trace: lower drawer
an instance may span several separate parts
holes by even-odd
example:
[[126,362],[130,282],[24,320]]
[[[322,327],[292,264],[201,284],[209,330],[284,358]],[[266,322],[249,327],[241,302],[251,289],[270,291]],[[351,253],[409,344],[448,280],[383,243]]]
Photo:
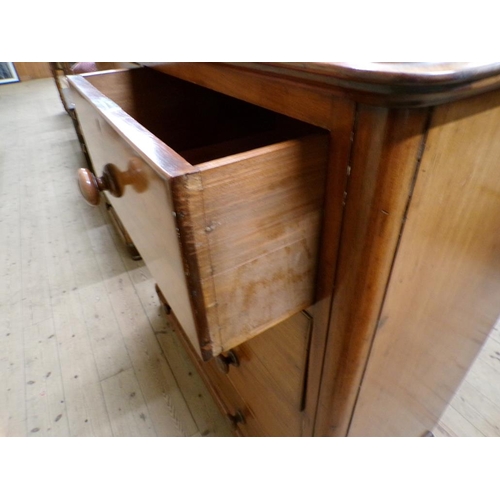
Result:
[[213,397],[222,413],[226,416],[232,428],[235,435],[253,437],[265,435],[255,415],[251,412],[242,398],[231,383],[228,377],[218,369],[216,358],[209,361],[202,361],[195,351],[186,336],[175,315],[165,301],[163,295],[159,293],[160,299],[164,304],[167,311],[167,319],[194,363],[200,375]]
[[307,363],[312,321],[311,317],[304,312],[300,312],[247,342],[231,350],[230,354],[238,365],[230,364],[226,376],[244,400],[247,411],[255,417],[265,436],[301,436],[302,432],[301,425],[307,380]]
[[169,314],[168,318],[193,359],[201,375],[221,409],[234,424],[235,433],[246,436],[277,436],[298,437],[302,435],[301,423],[307,380],[309,343],[312,327],[312,319],[307,313],[301,312],[232,350],[207,362],[202,362],[193,351],[173,313]]

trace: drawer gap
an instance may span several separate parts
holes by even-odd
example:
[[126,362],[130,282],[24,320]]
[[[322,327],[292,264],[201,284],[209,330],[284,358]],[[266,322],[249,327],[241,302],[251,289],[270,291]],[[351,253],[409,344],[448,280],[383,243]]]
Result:
[[131,70],[91,74],[85,77],[92,85],[163,142],[179,153],[191,164],[201,163],[212,159],[240,153],[248,150],[310,134],[322,129],[260,107],[167,75],[148,68],[140,68]]

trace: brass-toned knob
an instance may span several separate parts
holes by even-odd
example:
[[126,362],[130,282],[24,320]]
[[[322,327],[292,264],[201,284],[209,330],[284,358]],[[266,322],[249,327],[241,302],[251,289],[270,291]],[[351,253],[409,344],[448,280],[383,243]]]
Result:
[[218,369],[223,373],[227,374],[231,365],[237,367],[240,365],[239,360],[237,356],[234,351],[231,350],[224,354],[221,354],[215,358]]
[[119,198],[122,194],[122,190],[118,181],[119,172],[116,166],[112,164],[107,164],[104,168],[102,177],[96,177],[88,168],[80,168],[77,173],[78,179],[78,185],[81,193],[86,202],[93,206],[99,205],[100,201],[100,192],[107,191]]
[[236,410],[235,414],[228,414],[227,417],[230,422],[232,426],[236,427],[239,424],[245,424],[246,422],[245,418],[243,414],[240,410]]

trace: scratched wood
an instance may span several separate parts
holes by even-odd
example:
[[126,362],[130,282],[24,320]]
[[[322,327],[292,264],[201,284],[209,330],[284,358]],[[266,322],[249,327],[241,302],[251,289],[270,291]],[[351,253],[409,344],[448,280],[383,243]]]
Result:
[[[119,408],[135,408],[130,395],[134,390],[146,409],[148,398],[154,391],[142,391],[140,382],[127,379],[132,373],[127,369],[102,380],[94,344],[86,323],[82,297],[86,290],[119,291],[122,272],[127,275],[138,296],[153,334],[164,335],[155,307],[146,312],[148,299],[141,301],[142,293],[149,295],[147,283],[151,276],[142,263],[131,261],[108,220],[102,221],[79,202],[79,196],[74,184],[74,169],[84,162],[69,118],[62,111],[53,82],[39,80],[12,86],[0,86],[2,105],[0,124],[4,132],[0,137],[0,192],[2,199],[0,206],[0,413],[0,434],[16,436],[56,435],[58,427],[64,435],[99,436],[112,436],[113,432],[140,436],[146,421],[137,413],[137,428],[130,418],[125,424],[112,422]],[[498,427],[500,402],[497,352],[498,332],[494,330],[446,413],[435,429],[435,435],[494,435]],[[58,372],[65,397],[44,406],[44,397],[35,391],[41,383],[57,384],[45,386],[45,394],[59,395]],[[197,424],[192,435],[202,435],[197,425],[202,419],[192,417]],[[31,280],[46,281],[42,287],[31,286]],[[256,421],[252,433],[263,433]],[[190,413],[196,407],[185,397]],[[152,422],[152,413],[144,413],[147,421]],[[57,177],[59,182],[43,182]],[[241,408],[248,412],[240,397]],[[49,365],[56,366],[55,371],[45,367]],[[116,257],[122,258],[122,269]],[[253,415],[247,413],[249,423]]]

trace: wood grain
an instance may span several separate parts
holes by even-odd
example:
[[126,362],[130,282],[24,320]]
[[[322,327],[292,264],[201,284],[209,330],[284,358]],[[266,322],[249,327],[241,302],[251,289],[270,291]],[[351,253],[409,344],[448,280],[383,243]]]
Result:
[[330,92],[320,89],[312,89],[305,85],[290,85],[288,80],[244,70],[227,65],[203,63],[142,63],[152,67],[157,71],[177,77],[257,105],[317,126],[328,129],[332,121],[332,117],[336,111]]
[[[0,219],[0,252],[3,257],[0,263],[0,348],[1,384],[0,399],[0,432],[4,435],[41,435],[46,432],[65,432],[66,417],[71,435],[111,435],[113,430],[121,432],[113,420],[119,413],[118,407],[134,411],[127,388],[146,386],[161,373],[154,363],[135,362],[138,370],[151,368],[153,375],[134,379],[132,371],[113,374],[111,368],[120,370],[119,360],[122,347],[117,346],[117,355],[107,374],[100,373],[112,351],[111,340],[116,341],[120,335],[107,335],[109,328],[89,332],[96,326],[97,317],[87,324],[83,309],[88,303],[90,312],[103,316],[102,324],[112,329],[114,310],[92,302],[92,295],[120,292],[122,280],[130,280],[139,296],[139,289],[146,288],[151,277],[145,267],[130,260],[109,226],[100,216],[100,210],[90,211],[75,198],[74,169],[82,159],[68,117],[62,114],[53,83],[49,80],[48,90],[34,100],[44,81],[40,80],[16,85],[0,86],[2,97],[7,96],[0,119],[6,132],[1,138],[3,144]],[[498,349],[493,338],[494,331],[457,395],[451,401],[449,408],[434,431],[436,435],[494,435],[498,430],[499,401],[498,366]],[[332,97],[332,105],[337,112],[329,118],[332,146],[330,154],[337,155],[336,160],[330,159],[330,178],[326,201],[329,212],[340,218],[343,199],[333,193],[343,193],[347,176],[344,169],[349,163],[349,141],[354,104]],[[229,414],[241,408],[248,423],[238,426],[237,433],[244,435],[264,435],[264,430],[259,422],[253,409],[235,389],[228,377],[217,372],[212,381],[225,399]],[[329,303],[332,288],[327,285],[335,278],[336,244],[338,240],[328,214],[324,223],[333,236],[324,238],[321,262],[330,264],[320,268],[319,280],[325,283],[321,297],[321,304]],[[146,334],[166,335],[156,313],[141,299],[141,308],[133,298],[134,290],[130,287],[126,295],[114,294],[116,310],[121,313],[120,303],[124,303],[125,312],[132,311],[138,317],[146,311],[153,328],[139,329]],[[48,394],[58,394],[57,375],[61,375],[65,398],[59,401],[62,410],[56,414],[58,428],[48,429],[53,404],[44,405],[44,396],[36,392],[40,379],[50,371]],[[477,155],[467,150],[477,142],[485,152],[497,139],[486,131],[497,123],[497,117],[480,125],[481,132],[489,137],[489,142],[478,141],[477,131],[459,142],[470,142],[470,146],[458,145],[458,152],[463,154],[455,162],[460,172],[464,162]],[[316,326],[319,318],[325,318],[317,305],[309,309],[315,317],[307,377],[310,381],[313,369],[321,371],[321,357],[313,357],[314,331],[320,337],[322,328]],[[483,117],[487,110],[476,104],[462,115],[451,113],[458,127],[462,127],[461,121]],[[199,435],[209,428],[210,412],[202,410],[202,418],[193,417],[197,425],[191,428]],[[128,428],[131,434],[140,434],[144,421],[139,414],[137,421],[128,418],[121,428]],[[22,122],[18,97],[22,94],[29,98],[29,121]],[[445,227],[440,235],[433,232],[430,236],[433,245],[442,245],[441,236],[447,239],[452,228]],[[480,177],[481,168],[476,165],[472,177],[462,186],[465,193]],[[279,379],[282,394],[294,394],[292,381]],[[480,212],[492,196],[484,189],[479,206]],[[461,337],[450,343],[452,349],[468,343]],[[182,355],[172,361],[168,358],[169,365],[183,367]],[[360,146],[354,138],[355,147],[351,159],[355,165]],[[374,182],[369,173],[378,169],[366,166],[368,186]],[[436,154],[433,161],[440,165],[446,164],[443,155]],[[352,211],[346,210],[346,222],[356,221]],[[486,219],[486,228],[493,234],[491,214]],[[486,108],[499,109],[495,100],[485,103]],[[154,402],[158,392],[146,389],[146,393]],[[448,184],[439,193],[447,202]],[[478,236],[477,224],[472,224],[471,237]],[[450,178],[450,186],[463,177],[459,174]],[[102,335],[105,348],[102,353],[97,352]],[[43,179],[56,177],[58,183],[45,183]],[[421,287],[418,301],[423,299],[427,288]],[[152,344],[138,341],[137,346],[145,345],[153,352]],[[185,398],[191,411],[198,406],[188,403],[192,395]],[[483,258],[487,249],[479,249],[477,256]],[[284,94],[287,85],[295,85],[291,82],[280,84]],[[43,118],[34,120],[32,116],[39,116],[40,109],[44,111]],[[448,214],[445,206],[440,215],[447,220]],[[451,125],[445,120],[437,126],[446,128]],[[400,347],[396,339],[387,349]],[[214,369],[211,362],[202,365],[207,370]],[[335,300],[331,309],[334,317],[337,313]],[[492,182],[483,180],[483,185],[490,189]],[[398,371],[390,383],[399,382]],[[366,108],[360,107],[361,117],[366,116]],[[464,210],[464,219],[475,217]],[[482,152],[478,160],[488,161]],[[309,382],[306,397],[312,394]],[[367,195],[362,203],[372,203]],[[280,342],[276,345],[281,349],[287,342]],[[390,182],[380,182],[384,186],[392,187]],[[378,127],[373,125],[373,133],[379,133]],[[256,340],[267,338],[264,332]],[[414,377],[409,377],[409,384],[415,383]],[[372,246],[372,240],[367,237],[367,245]],[[483,317],[476,324],[484,326]],[[377,122],[383,129],[384,119]],[[456,253],[450,252],[450,258],[455,259]],[[271,349],[266,348],[265,355],[271,354]],[[32,378],[37,383],[26,385]],[[466,259],[475,260],[476,253]],[[268,367],[268,359],[260,366]],[[297,430],[294,416],[292,427]],[[374,177],[380,180],[380,170]],[[489,248],[494,254],[496,245]],[[464,291],[456,290],[457,297]],[[335,122],[337,133],[332,132]],[[102,380],[103,374],[111,378]],[[166,346],[172,349],[173,341]],[[164,417],[162,410],[156,414]],[[140,361],[147,358],[136,356]],[[376,400],[375,409],[380,409]]]
[[157,435],[150,415],[139,385],[134,375],[134,370],[132,368],[120,372],[102,381],[102,385],[103,393],[106,399],[106,404],[109,415],[113,433],[113,436],[122,437],[156,437]]
[[326,347],[315,434],[342,436],[346,434],[370,345],[376,326],[391,268],[423,141],[428,111],[420,110],[394,110],[365,106],[360,106],[358,110],[345,207],[328,339]]
[[[448,409],[451,407],[469,421],[472,425],[486,436],[492,437],[496,437],[500,436],[500,408],[492,401],[480,392],[466,379],[461,385],[459,391],[451,400],[450,405],[441,419],[441,422],[446,421],[450,416],[449,414],[445,420],[444,416],[448,413]],[[486,385],[489,381],[485,380],[482,385]],[[496,378],[490,377],[489,380],[492,381]]]
[[500,149],[500,91],[437,108],[431,125],[417,181],[387,294],[349,435],[416,435],[432,427],[439,418],[497,320],[500,297],[500,255],[498,251],[500,240],[498,229],[500,222],[500,182],[497,174]]
[[203,164],[198,166],[199,172],[174,180],[174,201],[183,217],[179,220],[182,238],[190,243],[193,253],[187,257],[196,260],[190,267],[198,269],[191,287],[200,286],[205,308],[198,313],[206,315],[210,350],[215,355],[231,348],[265,330],[276,323],[313,303],[316,260],[328,142],[324,135],[283,143]]
[[113,436],[108,413],[100,382],[96,364],[84,321],[78,289],[70,293],[61,295],[52,303],[55,335],[58,342],[59,358],[65,391],[64,408],[68,417],[71,436]]
[[426,86],[434,84],[451,85],[458,81],[474,81],[500,73],[500,62],[485,62],[481,63],[473,62],[359,62],[355,63],[339,62],[269,62],[267,63],[259,63],[268,67],[300,70],[307,74],[318,74],[331,76],[348,81],[372,83],[380,83],[411,86],[416,85]]
[[24,330],[26,378],[27,430],[34,436],[69,436],[69,424],[64,401],[65,395],[59,360],[57,341],[54,334],[54,327],[51,319],[30,327]]
[[355,107],[354,103],[332,97],[332,105],[336,112],[332,114],[331,121],[329,126],[330,136],[329,160],[325,182],[325,194],[320,245],[318,255],[318,261],[316,283],[316,294],[314,304],[308,310],[314,319],[309,354],[307,387],[302,418],[302,435],[307,436],[313,436],[317,404],[322,371],[325,348],[335,283],[336,268],[345,198],[345,192],[350,170],[349,163],[351,152],[355,118]]
[[232,434],[229,423],[222,415],[199,375],[195,366],[176,334],[165,321],[166,325],[166,331],[155,334],[168,361],[176,380],[197,425],[201,436],[207,436],[226,437]]
[[277,78],[313,89],[327,90],[336,95],[366,104],[391,107],[412,107],[431,106],[461,99],[497,89],[500,85],[500,62],[482,63],[344,63],[271,63],[230,63],[231,71],[235,65],[238,69],[244,69],[265,77]]
[[301,412],[303,408],[307,379],[307,362],[312,322],[310,317],[304,313],[299,313],[269,329],[264,333],[233,349],[240,363],[239,367],[230,368],[227,376],[245,402],[249,411],[256,417],[265,436],[281,436],[298,437],[302,435]]

